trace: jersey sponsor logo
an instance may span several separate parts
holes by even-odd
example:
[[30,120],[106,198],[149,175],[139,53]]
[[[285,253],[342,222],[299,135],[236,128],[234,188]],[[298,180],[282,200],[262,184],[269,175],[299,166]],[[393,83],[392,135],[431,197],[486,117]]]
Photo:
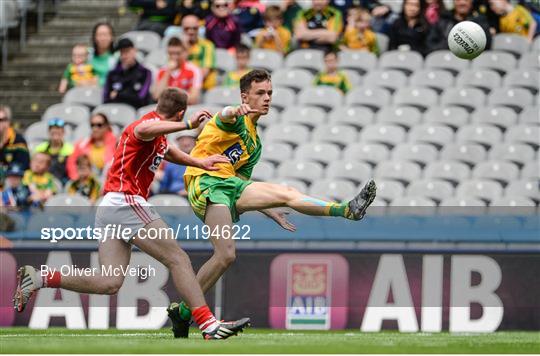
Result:
[[240,144],[236,143],[228,148],[224,151],[223,155],[225,155],[233,165],[237,163],[240,159],[243,152],[244,152]]
[[163,155],[159,154],[158,154],[152,159],[152,163],[149,167],[149,170],[155,173],[159,167],[164,157]]

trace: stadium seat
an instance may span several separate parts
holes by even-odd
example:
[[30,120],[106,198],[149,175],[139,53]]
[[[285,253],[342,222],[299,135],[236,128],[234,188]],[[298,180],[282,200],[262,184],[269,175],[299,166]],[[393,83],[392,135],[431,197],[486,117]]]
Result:
[[521,179],[535,179],[540,180],[540,165],[538,161],[532,161],[524,165],[521,171]]
[[160,68],[166,65],[168,56],[166,50],[162,48],[156,48],[158,49],[154,49],[148,53],[144,59],[144,65],[148,67],[149,65],[158,68]]
[[335,108],[342,106],[343,100],[343,96],[342,92],[337,89],[333,87],[327,86],[319,86],[315,87],[311,87],[305,88],[301,90],[298,96],[298,104],[303,105],[308,105],[317,106],[322,108],[327,111],[329,111]]
[[408,129],[412,126],[419,124],[421,121],[422,115],[418,108],[405,106],[401,107],[397,106],[391,106],[389,107],[384,107],[377,112],[375,121],[378,123],[396,124]]
[[342,160],[337,160],[331,163],[326,169],[326,177],[329,179],[344,179],[352,182],[356,184],[360,184],[367,181],[368,179],[372,178],[372,171],[371,167],[367,163],[361,162],[357,160],[351,159],[344,159]]
[[407,82],[407,77],[402,71],[396,70],[386,70],[383,69],[379,70],[374,70],[367,73],[363,78],[363,85],[367,86],[376,87],[381,87],[393,92],[402,87],[406,86]]
[[350,69],[362,74],[371,72],[376,67],[377,63],[377,59],[376,55],[372,53],[367,51],[348,50],[344,50],[339,52],[338,57],[339,69]]
[[530,91],[534,95],[538,93],[540,80],[540,71],[536,70],[526,70],[521,69],[510,72],[506,75],[504,79],[504,85],[507,87],[521,87],[526,89]]
[[374,166],[375,165],[382,161],[390,159],[390,151],[386,145],[378,143],[357,143],[359,142],[348,145],[343,154],[344,159],[348,159],[368,162],[370,164]]
[[469,66],[469,61],[461,59],[457,57],[452,53],[448,50],[441,50],[430,53],[426,58],[425,63],[425,68],[436,69],[443,69],[449,71],[455,75],[461,71],[466,70]]
[[438,94],[439,94],[448,87],[452,87],[454,83],[454,78],[452,74],[447,71],[440,69],[441,70],[433,69],[424,69],[414,72],[410,79],[410,85],[418,87],[427,87],[436,90]]
[[522,108],[533,104],[533,96],[529,90],[521,88],[497,88],[492,91],[488,98],[488,104],[496,106],[506,106],[511,108],[517,112],[521,112]]
[[463,197],[474,197],[489,202],[494,199],[502,197],[503,193],[503,189],[500,183],[492,180],[480,179],[474,179],[461,182],[456,190],[456,196]]
[[107,104],[102,104],[96,107],[92,112],[92,114],[101,113],[105,114],[109,120],[110,124],[117,124],[121,127],[123,127],[130,124],[136,120],[136,111],[130,105],[117,103],[109,103]]
[[322,178],[324,173],[324,170],[321,164],[316,162],[305,160],[292,160],[283,162],[279,167],[277,172],[280,179],[286,178],[286,179],[290,178],[299,180],[304,182],[307,184],[311,184],[312,182]]
[[[437,207],[436,203],[428,197],[416,196],[403,196],[392,200],[389,206],[394,207],[404,207],[408,208],[404,211],[400,209],[396,212],[403,212],[409,215],[409,214],[413,215],[417,215],[414,211],[409,208],[413,207]],[[419,211],[422,212],[422,210]]]
[[134,44],[136,49],[143,52],[148,53],[155,49],[159,49],[161,42],[161,37],[157,33],[150,31],[130,31],[121,35],[119,39],[125,38],[129,38]]
[[519,58],[524,53],[528,52],[530,44],[526,37],[519,34],[503,33],[497,33],[493,38],[492,49],[498,51],[503,51],[508,52]]
[[335,124],[343,124],[353,126],[359,129],[374,122],[374,113],[369,109],[364,107],[356,106],[348,106],[344,107],[338,107],[331,111],[328,115],[328,122]]
[[523,109],[519,115],[519,124],[526,125],[540,125],[540,108],[537,104],[537,106],[528,106]]
[[490,206],[499,207],[534,207],[536,206],[535,202],[531,199],[526,197],[518,196],[506,196],[504,197],[497,198],[490,202]]
[[240,92],[239,88],[217,87],[211,89],[205,94],[204,99],[204,103],[208,105],[214,105],[225,106],[233,104],[231,103],[236,103],[240,101]]
[[428,88],[424,87],[405,87],[397,90],[393,97],[395,105],[412,106],[417,108],[424,112],[431,106],[437,105],[438,100],[438,96],[437,92],[433,89]]
[[400,126],[395,125],[381,124],[376,124],[372,125],[368,125],[361,131],[360,138],[362,142],[378,143],[382,143],[388,146],[392,147],[396,145],[405,141],[406,132],[404,128]]
[[501,183],[505,185],[509,182],[518,178],[519,174],[519,170],[517,166],[513,163],[505,161],[499,160],[491,160],[493,161],[482,162],[477,164],[474,168],[472,172],[472,177],[476,179],[487,179],[494,180]]
[[255,181],[266,181],[264,182],[271,181],[274,177],[275,179],[275,168],[273,164],[267,161],[263,160],[260,160],[254,168],[252,174],[251,179]]
[[[40,143],[49,139],[48,130],[48,123],[44,121],[35,122],[27,127],[24,133],[24,136],[27,142],[33,142]],[[65,129],[65,137],[70,138],[72,134],[71,127],[67,126]]]
[[284,161],[290,160],[293,155],[293,150],[290,144],[280,142],[276,142],[270,141],[268,142],[264,142],[262,154],[261,158],[267,161],[274,162],[272,163],[278,164]]
[[322,51],[313,49],[298,49],[288,54],[285,60],[285,67],[290,68],[303,68],[308,70],[312,73],[318,73],[324,68],[323,53]]
[[470,112],[484,106],[486,100],[484,92],[480,89],[476,88],[449,88],[442,94],[441,99],[441,106],[458,106],[464,108]]
[[314,80],[314,76],[308,70],[297,68],[283,68],[275,70],[272,74],[272,81],[274,85],[278,86],[291,88],[297,92],[303,88],[308,87],[312,85]]
[[379,53],[384,53],[388,51],[390,39],[389,38],[386,34],[381,33],[377,32],[376,35],[377,44],[379,49]]
[[68,90],[62,99],[63,103],[78,104],[89,106],[91,108],[98,106],[102,103],[103,95],[102,89],[98,87],[75,87],[69,90]]
[[151,104],[142,107],[137,110],[136,117],[139,118],[150,112],[155,110],[157,105],[155,104]]
[[431,106],[424,114],[424,122],[432,124],[443,124],[450,127],[455,130],[461,126],[468,124],[469,115],[466,109],[461,107],[453,106],[443,107],[445,106]]
[[536,36],[533,41],[530,47],[530,51],[533,52],[539,52],[540,50],[540,37]]
[[345,102],[347,106],[366,106],[374,111],[378,110],[382,107],[387,105],[390,103],[391,97],[390,93],[385,89],[379,87],[371,86],[365,86],[352,89],[351,91],[347,93]]
[[288,143],[294,146],[296,146],[309,140],[310,134],[309,130],[305,126],[297,124],[285,124],[281,125],[270,126],[265,133],[265,138],[267,141],[282,142]]
[[471,69],[491,69],[496,71],[503,75],[508,72],[512,71],[516,68],[517,60],[512,54],[504,52],[498,51],[485,51],[478,57],[472,61]]
[[502,133],[500,129],[496,127],[491,125],[481,124],[470,124],[462,127],[458,130],[456,138],[456,142],[464,143],[468,142],[481,144],[486,147],[491,147],[501,142],[502,142]]
[[[91,129],[89,124],[88,123],[84,123],[77,126],[75,130],[73,132],[71,136],[73,142],[77,142],[79,140],[84,139],[90,136],[91,132]],[[115,126],[113,126],[114,130]]]
[[500,87],[502,81],[501,76],[498,72],[488,69],[471,69],[460,72],[457,78],[456,85],[459,87],[472,87],[482,89],[486,94],[495,88]]
[[279,87],[277,86],[273,88],[272,99],[272,106],[276,108],[281,111],[290,106],[294,105],[296,100],[296,95],[293,89],[286,87]]
[[88,123],[90,118],[90,112],[87,106],[75,104],[58,103],[50,106],[46,110],[41,119],[42,121],[47,122],[51,119],[55,118],[59,118],[65,121],[66,124],[71,124],[72,126],[76,126],[82,123]]
[[46,211],[32,214],[29,218],[27,226],[26,231],[39,234],[42,228],[73,228],[75,225],[75,220],[74,216],[66,213],[58,212],[50,212]]
[[312,135],[312,140],[322,142],[328,142],[336,144],[343,148],[346,145],[357,141],[358,134],[356,130],[350,126],[345,125],[341,125],[325,124],[326,125],[321,125],[315,128]]
[[[187,109],[186,109],[184,117],[189,118],[191,118],[197,112],[201,110],[206,110],[213,115],[214,114],[223,109],[223,105],[200,104],[194,104],[196,105],[188,105]],[[262,122],[266,120],[266,116],[265,116],[261,118],[259,122]]]
[[419,165],[415,163],[409,161],[401,160],[393,160],[389,161],[384,161],[379,163],[374,171],[374,175],[376,178],[389,179],[395,180],[403,183],[408,184],[413,181],[419,179],[421,175],[421,169]]
[[215,48],[215,54],[216,58],[220,58],[215,63],[217,71],[221,74],[235,70],[236,68],[236,60],[230,52],[225,49],[219,48]]
[[326,123],[326,116],[324,110],[318,107],[312,106],[298,106],[290,106],[281,113],[281,117],[282,121],[288,123],[301,124],[306,126],[311,129],[315,127]]
[[501,160],[513,162],[518,164],[521,166],[529,162],[534,160],[535,156],[535,152],[531,146],[525,144],[515,143],[504,143],[494,146],[490,151],[490,159],[495,160]]
[[392,160],[408,160],[419,164],[423,166],[427,164],[436,160],[438,155],[438,150],[431,145],[420,143],[403,143],[398,145],[393,149],[392,154]]
[[505,196],[508,197],[521,196],[529,198],[534,200],[539,203],[540,199],[540,186],[538,183],[538,177],[534,178],[516,180],[509,183],[505,190]]
[[404,195],[405,191],[404,185],[398,181],[392,180],[378,179],[376,180],[377,188],[377,198],[384,200],[388,203],[393,200]]
[[310,196],[321,199],[341,202],[352,199],[356,194],[356,185],[349,181],[344,180],[328,179],[322,179],[314,182],[310,187],[308,192]]
[[540,126],[536,125],[517,125],[511,127],[506,131],[505,138],[505,142],[525,143],[532,146],[536,150],[540,144],[539,140],[540,134]]
[[473,143],[450,143],[445,145],[440,154],[441,159],[447,160],[451,160],[460,161],[472,166],[487,159],[487,152],[485,148],[481,145]]
[[457,161],[447,160],[442,160],[430,163],[424,170],[424,177],[434,179],[440,179],[448,181],[454,184],[458,184],[461,181],[468,179],[470,176],[470,169],[465,163]]
[[452,129],[444,125],[430,124],[423,124],[414,127],[410,130],[409,135],[408,141],[418,143],[428,143],[435,146],[435,147],[440,148],[449,143],[453,141],[454,133]]
[[540,68],[540,51],[536,51],[534,52],[526,53],[520,58],[519,67],[520,68],[525,70],[530,69],[535,70],[539,70]]
[[179,206],[188,207],[190,206],[188,200],[185,198],[175,194],[160,194],[152,196],[148,199],[148,203],[149,203],[157,207],[174,207]]
[[410,51],[404,51],[394,50],[381,54],[379,61],[379,67],[383,69],[394,69],[403,71],[404,73],[408,75],[417,70],[422,68],[423,62],[423,57],[418,52]]
[[515,125],[517,122],[517,115],[512,109],[505,107],[484,107],[477,110],[471,115],[472,123],[485,124],[490,124],[498,127],[504,130],[511,126]]
[[[258,126],[266,128],[267,127],[274,124],[278,124],[282,121],[280,112],[276,109],[272,107],[271,106],[267,114],[261,117],[258,121]],[[216,111],[216,112],[223,108],[219,107]]]
[[[458,197],[453,197],[445,199],[438,205],[444,207],[486,207],[486,203],[482,200],[478,198],[465,196]],[[459,215],[464,215],[465,211],[461,209],[457,211]],[[466,210],[466,214],[472,214],[474,210]],[[443,211],[447,214],[452,211],[450,209],[446,209]],[[483,210],[476,211],[481,214]]]
[[318,162],[324,164],[325,166],[332,162],[340,159],[341,152],[338,146],[330,143],[318,142],[311,142],[302,144],[295,150],[295,159],[300,160],[308,160]]
[[275,70],[283,67],[283,56],[275,50],[261,49],[255,48],[251,50],[249,65],[250,68],[260,68],[265,69],[271,72]]
[[89,199],[81,195],[72,195],[65,193],[59,193],[49,198],[45,204],[45,208],[53,208],[47,210],[50,212],[77,213],[84,214],[82,213],[88,214],[92,205]]
[[357,71],[350,69],[341,69],[341,70],[345,75],[349,81],[352,88],[353,87],[357,87],[361,85],[362,83],[362,77]]
[[412,182],[407,188],[406,193],[409,196],[424,197],[440,202],[445,199],[452,197],[454,193],[454,188],[451,183],[443,180],[433,179],[425,179],[417,181]]

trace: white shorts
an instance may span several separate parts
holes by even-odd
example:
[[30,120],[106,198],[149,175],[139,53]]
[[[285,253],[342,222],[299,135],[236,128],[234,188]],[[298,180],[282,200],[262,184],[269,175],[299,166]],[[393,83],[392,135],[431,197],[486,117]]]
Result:
[[138,230],[155,220],[160,219],[160,215],[156,212],[155,208],[142,197],[138,195],[131,195],[120,192],[109,192],[103,198],[96,211],[95,227],[104,231],[106,226],[109,225],[107,238],[111,238],[110,234],[114,225],[115,227],[113,238],[121,238],[128,243],[136,234]]

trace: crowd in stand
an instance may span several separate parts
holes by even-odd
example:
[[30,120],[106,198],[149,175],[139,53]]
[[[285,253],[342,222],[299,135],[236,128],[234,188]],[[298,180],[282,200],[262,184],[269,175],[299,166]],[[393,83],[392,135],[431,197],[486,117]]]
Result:
[[[189,93],[189,104],[198,104],[204,92],[218,85],[237,86],[241,76],[249,70],[250,48],[259,48],[276,51],[283,55],[299,48],[323,49],[325,69],[315,76],[315,85],[331,85],[346,93],[352,86],[345,73],[339,70],[337,52],[341,50],[364,50],[379,54],[377,32],[389,36],[389,50],[411,50],[426,55],[434,51],[447,48],[447,36],[454,23],[465,20],[475,21],[486,30],[489,49],[491,36],[499,32],[516,33],[532,40],[537,33],[539,12],[531,1],[510,2],[506,0],[454,0],[453,9],[446,9],[442,0],[403,0],[402,11],[394,14],[389,7],[374,0],[313,0],[310,8],[301,7],[296,1],[279,1],[262,3],[256,0],[179,1],[175,0],[129,0],[127,5],[141,16],[134,29],[152,31],[169,39],[166,45],[167,63],[155,73],[140,62],[135,44],[128,37],[115,41],[114,29],[107,23],[97,23],[92,31],[90,48],[85,44],[76,44],[73,48],[71,62],[67,65],[58,87],[60,94],[79,86],[102,86],[104,103],[125,103],[137,108],[153,103],[167,86],[180,87]],[[65,122],[57,117],[48,121],[48,140],[38,145],[30,153],[23,136],[13,130],[11,109],[0,105],[0,181],[2,185],[0,204],[17,209],[43,206],[50,197],[61,190],[71,194],[80,194],[95,202],[100,196],[104,173],[112,158],[116,139],[106,114],[96,113],[90,117],[91,136],[71,144],[65,140]],[[160,185],[155,192],[185,195],[182,177],[184,167],[168,164],[156,175]],[[216,69],[216,48],[227,49],[236,59],[237,69],[220,76]],[[196,138],[190,133],[177,136],[177,144],[188,153],[193,146]]]

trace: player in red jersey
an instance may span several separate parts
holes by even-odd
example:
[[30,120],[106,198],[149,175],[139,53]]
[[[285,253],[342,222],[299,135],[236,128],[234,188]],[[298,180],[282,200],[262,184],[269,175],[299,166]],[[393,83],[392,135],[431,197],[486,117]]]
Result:
[[[155,173],[163,159],[174,163],[198,167],[208,170],[217,170],[214,164],[228,162],[225,156],[215,155],[202,159],[192,157],[173,146],[168,146],[165,135],[182,130],[198,127],[203,120],[212,116],[206,111],[199,111],[189,120],[183,119],[187,103],[187,94],[180,89],[170,88],[163,92],[159,99],[156,111],[150,112],[128,126],[122,134],[116,149],[112,165],[109,171],[104,189],[106,193],[96,212],[95,228],[107,233],[107,226],[111,227],[120,224],[122,240],[116,236],[106,236],[99,241],[99,260],[103,270],[128,270],[132,244],[164,264],[170,271],[176,288],[181,297],[195,307],[193,313],[195,320],[206,339],[224,339],[236,334],[249,324],[249,318],[231,322],[218,322],[207,306],[201,289],[197,281],[189,258],[173,238],[172,232],[153,208],[146,200]],[[102,294],[116,294],[122,285],[125,275],[114,276],[98,273],[92,276],[86,276],[82,274],[61,275],[59,271],[49,269],[45,276],[39,273],[31,266],[24,266],[19,269],[17,287],[14,297],[14,307],[21,313],[33,294],[39,289],[45,287],[66,289],[81,293]],[[151,228],[165,235],[155,239],[145,239],[146,234]]]

